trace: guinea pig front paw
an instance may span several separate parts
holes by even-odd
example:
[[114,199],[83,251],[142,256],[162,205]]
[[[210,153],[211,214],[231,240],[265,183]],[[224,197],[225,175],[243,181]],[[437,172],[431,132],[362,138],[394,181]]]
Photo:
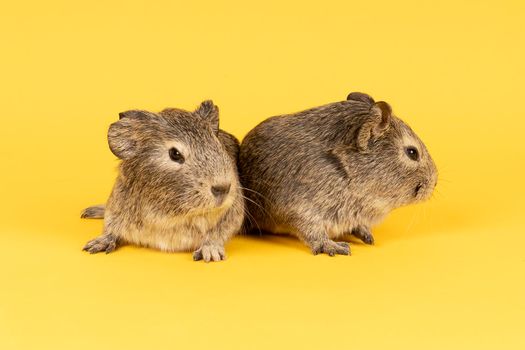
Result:
[[90,241],[84,246],[83,250],[93,254],[101,252],[105,252],[107,254],[113,251],[117,248],[118,239],[116,235],[110,234],[103,234]]
[[204,260],[205,262],[226,260],[225,248],[221,245],[215,244],[205,244],[193,253],[193,260],[195,261]]
[[336,254],[345,255],[351,255],[349,244],[346,242],[337,242],[327,239],[325,240],[319,240],[311,242],[310,244],[312,252],[315,255],[322,253],[328,254],[330,256],[335,256]]
[[366,244],[373,245],[374,243],[374,238],[370,231],[366,228],[362,227],[357,227],[353,229],[352,230],[351,234],[356,237],[358,238]]

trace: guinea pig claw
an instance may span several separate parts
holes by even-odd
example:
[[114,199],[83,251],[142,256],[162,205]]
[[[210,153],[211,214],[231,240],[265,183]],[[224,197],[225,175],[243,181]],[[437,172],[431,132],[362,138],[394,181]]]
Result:
[[225,251],[223,246],[219,245],[213,245],[205,244],[200,248],[193,253],[193,260],[196,261],[203,260],[206,262],[217,261],[221,261],[226,259]]
[[370,245],[374,245],[374,239],[372,235],[368,235],[364,237],[363,237],[362,241],[366,244]]
[[203,259],[202,253],[201,249],[197,250],[193,253],[193,260],[195,261],[199,261]]
[[104,252],[108,254],[114,251],[117,247],[118,240],[116,236],[112,234],[103,234],[90,241],[84,246],[83,251],[87,251],[88,253],[93,254]]
[[368,229],[361,227],[357,227],[352,230],[351,234],[357,238],[358,238],[364,243],[369,245],[373,245],[374,243],[374,238],[370,231]]
[[324,253],[332,257],[337,254],[342,255],[351,255],[350,250],[349,244],[346,242],[337,242],[330,240],[325,240],[321,241],[316,241],[311,244],[313,255],[317,255],[321,253]]

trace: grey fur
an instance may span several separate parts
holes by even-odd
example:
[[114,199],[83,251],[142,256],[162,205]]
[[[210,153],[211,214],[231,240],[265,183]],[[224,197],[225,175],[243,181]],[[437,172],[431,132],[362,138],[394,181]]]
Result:
[[[437,169],[424,144],[403,120],[393,116],[391,108],[385,101],[376,102],[369,95],[361,93],[350,93],[347,101],[337,102],[293,114],[272,117],[264,121],[250,131],[241,144],[239,163],[242,185],[246,188],[247,206],[252,222],[247,226],[277,233],[289,233],[297,236],[310,247],[313,253],[349,254],[348,244],[333,241],[351,233],[368,244],[375,242],[369,228],[384,218],[392,209],[427,199],[432,193],[437,181]],[[411,160],[405,152],[408,146],[416,147],[420,155],[420,161]]]
[[[108,142],[113,154],[122,159],[117,179],[106,206],[96,206],[85,209],[81,217],[104,217],[104,226],[102,235],[89,242],[83,249],[91,253],[111,252],[121,244],[128,243],[160,249],[164,251],[195,251],[194,260],[217,261],[225,259],[224,243],[240,230],[243,221],[244,203],[236,165],[239,144],[236,138],[218,128],[218,108],[210,101],[204,101],[194,113],[170,107],[157,114],[145,111],[136,110],[120,113],[120,120],[111,125],[108,132]],[[177,148],[184,157],[184,162],[180,164],[170,159],[169,150],[173,147]],[[212,193],[212,186],[222,189],[220,195]]]

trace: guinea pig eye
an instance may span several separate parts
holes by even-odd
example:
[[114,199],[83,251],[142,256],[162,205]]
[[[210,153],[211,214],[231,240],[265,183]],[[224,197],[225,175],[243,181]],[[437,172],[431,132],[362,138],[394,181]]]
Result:
[[185,159],[183,155],[175,148],[174,147],[169,149],[169,155],[171,160],[180,164],[184,163]]
[[418,161],[419,159],[419,153],[418,151],[415,147],[411,146],[410,146],[405,148],[405,152],[408,157],[412,160],[414,161]]

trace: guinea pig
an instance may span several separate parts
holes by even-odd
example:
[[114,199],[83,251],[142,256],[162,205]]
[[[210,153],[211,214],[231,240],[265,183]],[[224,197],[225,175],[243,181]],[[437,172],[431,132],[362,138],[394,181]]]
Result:
[[226,259],[224,244],[241,229],[244,215],[244,203],[236,164],[240,145],[235,137],[219,129],[219,119],[218,108],[210,101],[205,101],[193,112],[172,108],[164,110],[158,114],[140,110],[131,110],[120,114],[120,120],[109,126],[108,141],[111,151],[121,160],[118,177],[105,207],[96,206],[85,209],[81,216],[85,218],[104,218],[103,234],[87,243],[84,249],[90,253],[111,252],[121,244],[127,243],[154,248],[169,252],[192,251],[194,260],[217,261]]
[[333,103],[293,114],[272,117],[262,122],[248,133],[240,146],[239,165],[242,186],[246,188],[247,206],[252,222],[246,226],[276,233],[288,233],[296,236],[309,246],[313,254],[325,253],[331,256],[337,254],[350,255],[350,249],[347,241],[336,241],[346,235],[354,235],[367,244],[373,244],[374,240],[369,228],[384,218],[392,209],[429,199],[437,182],[437,172],[436,167],[424,144],[408,125],[394,115],[389,104],[382,101],[376,102],[367,94],[354,92],[348,95],[347,101]]

